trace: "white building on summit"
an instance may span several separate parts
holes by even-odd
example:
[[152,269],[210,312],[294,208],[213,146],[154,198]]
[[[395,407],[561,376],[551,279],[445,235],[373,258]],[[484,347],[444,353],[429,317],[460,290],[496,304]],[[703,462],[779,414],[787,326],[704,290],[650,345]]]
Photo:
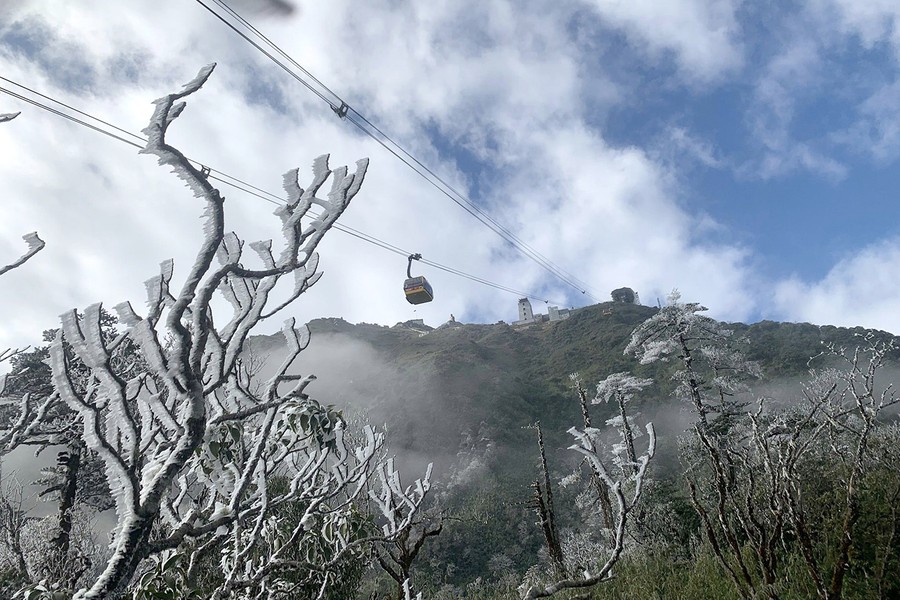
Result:
[[549,306],[548,309],[549,321],[553,322],[556,321],[568,319],[570,315],[570,310],[565,308],[561,309],[555,306]]
[[[547,322],[554,322],[568,319],[576,309],[562,308],[548,305],[548,314],[535,314],[528,298],[519,298],[518,303],[518,320],[512,322],[511,326],[526,326],[531,324]],[[641,305],[638,293],[628,286],[611,291],[612,303]],[[603,314],[607,315],[612,313],[612,307],[604,309]]]
[[530,322],[534,321],[534,316],[531,304],[528,298],[521,298],[518,302],[518,321],[523,322]]
[[521,298],[518,302],[518,320],[512,323],[513,326],[522,326],[534,323],[540,323],[550,321],[555,321],[567,319],[570,315],[570,310],[565,308],[561,309],[555,306],[548,306],[548,315],[540,314],[534,314],[531,304],[528,298]]

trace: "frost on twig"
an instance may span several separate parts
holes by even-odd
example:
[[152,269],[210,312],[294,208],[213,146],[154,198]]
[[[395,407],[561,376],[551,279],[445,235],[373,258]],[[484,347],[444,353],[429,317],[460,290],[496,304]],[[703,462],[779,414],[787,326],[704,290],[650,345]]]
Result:
[[28,249],[23,255],[13,262],[4,266],[0,266],[0,275],[19,267],[30,259],[45,247],[45,242],[40,238],[36,232],[32,232],[22,236],[26,242]]
[[[202,236],[195,261],[178,284],[172,261],[163,261],[159,274],[148,281],[145,316],[127,302],[115,307],[139,363],[112,360],[116,340],[104,340],[99,323],[100,305],[88,307],[82,320],[73,312],[62,315],[62,326],[49,351],[54,383],[64,403],[77,414],[84,443],[101,458],[117,509],[111,557],[100,577],[76,598],[103,598],[122,594],[145,559],[174,552],[189,581],[212,554],[218,556],[218,579],[207,592],[213,597],[260,593],[285,586],[285,573],[307,573],[324,591],[335,563],[359,549],[352,508],[373,479],[386,530],[378,537],[395,535],[409,524],[428,490],[428,476],[405,489],[390,465],[378,467],[376,457],[384,437],[368,427],[359,441],[348,437],[345,422],[338,412],[313,400],[306,391],[316,377],[293,374],[297,358],[309,343],[309,331],[288,319],[281,328],[288,346],[284,361],[263,379],[250,367],[245,342],[257,323],[275,315],[319,280],[317,246],[360,189],[369,162],[360,159],[355,170],[329,168],[327,155],[314,160],[308,188],[301,187],[298,169],[284,176],[288,200],[274,212],[280,222],[280,242],[265,241],[248,244],[225,228],[224,199],[207,177],[166,141],[169,128],[187,107],[183,99],[199,90],[214,70],[211,64],[179,92],[157,99],[144,150],[172,169],[204,206]],[[90,370],[86,385],[74,384],[71,360],[78,359]],[[288,301],[271,306],[272,292],[286,279]],[[312,538],[328,552],[296,556]],[[217,293],[227,301],[224,315],[212,302]],[[291,521],[280,518],[291,507],[302,512]],[[324,198],[318,195],[330,178],[332,185]],[[313,205],[320,213],[309,222]]]

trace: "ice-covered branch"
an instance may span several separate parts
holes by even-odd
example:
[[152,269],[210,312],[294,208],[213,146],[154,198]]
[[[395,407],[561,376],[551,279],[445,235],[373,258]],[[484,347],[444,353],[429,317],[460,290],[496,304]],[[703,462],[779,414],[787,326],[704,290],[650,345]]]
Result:
[[39,252],[45,247],[45,242],[40,238],[36,232],[32,232],[22,236],[28,247],[26,252],[14,262],[4,266],[0,266],[0,276],[12,270],[21,266]]
[[[360,552],[367,537],[352,533],[355,505],[371,488],[373,501],[381,508],[382,538],[394,538],[409,528],[428,490],[430,474],[405,488],[392,464],[376,461],[384,436],[367,428],[358,442],[351,443],[340,413],[313,400],[306,391],[316,377],[295,375],[296,359],[309,343],[309,330],[289,319],[282,329],[287,348],[284,360],[264,381],[246,367],[246,341],[255,326],[310,289],[319,278],[317,246],[359,191],[369,162],[358,160],[356,170],[329,167],[327,154],[314,160],[309,187],[301,188],[297,169],[284,176],[289,198],[275,213],[280,222],[280,250],[270,241],[250,243],[248,256],[242,239],[225,229],[224,198],[181,152],[167,143],[168,130],[185,109],[184,99],[201,88],[215,67],[210,64],[182,90],[156,100],[145,150],[174,171],[204,204],[202,236],[194,263],[177,285],[173,261],[162,262],[159,274],[146,282],[147,304],[145,317],[128,302],[115,307],[125,331],[111,338],[102,331],[99,305],[90,306],[82,317],[73,311],[62,316],[62,328],[49,349],[54,383],[63,402],[77,415],[83,440],[101,459],[116,502],[117,522],[112,542],[112,555],[98,579],[75,596],[81,599],[116,597],[124,593],[142,561],[160,553],[171,553],[159,568],[178,564],[172,556],[190,556],[189,566],[204,561],[203,552],[217,552],[223,576],[212,596],[224,596],[234,590],[269,589],[285,581],[282,571],[308,562],[318,585],[326,585],[335,564],[349,554]],[[297,560],[297,545],[329,548],[321,559]],[[220,293],[232,308],[227,318],[214,318],[214,296]],[[288,301],[269,308],[270,294],[286,279]],[[295,522],[286,524],[278,516],[301,510]],[[133,353],[133,359],[122,360],[123,347]],[[331,179],[325,198],[317,195]],[[86,372],[75,377],[75,362]],[[314,206],[319,213],[309,221]]]
[[637,462],[637,468],[633,475],[622,478],[615,477],[605,466],[598,447],[599,431],[594,429],[580,430],[572,428],[568,431],[577,440],[571,449],[580,453],[590,462],[615,500],[615,525],[613,542],[605,561],[596,570],[583,572],[581,577],[570,577],[545,585],[524,586],[522,596],[526,600],[552,596],[566,589],[576,589],[594,586],[609,578],[613,567],[620,557],[625,547],[625,533],[629,515],[639,504],[643,491],[648,468],[656,453],[656,434],[651,422],[645,426],[648,437],[648,446]]
[[634,472],[638,468],[634,437],[631,420],[626,411],[626,406],[633,398],[634,394],[649,386],[654,382],[650,379],[639,378],[624,372],[619,372],[611,375],[597,385],[597,395],[593,402],[596,403],[615,401],[619,411],[618,416],[610,421],[610,424],[618,424],[625,452],[625,460],[618,458],[623,468]]
[[[26,394],[20,403],[20,409],[19,418],[13,426],[0,434],[0,448],[5,448],[7,452],[12,448],[22,432],[29,426],[34,415],[31,411],[30,397]],[[22,236],[27,246],[27,251],[16,260],[9,264],[0,266],[0,276],[23,265],[45,247],[45,242],[38,236],[37,232],[31,232]],[[26,349],[0,349],[0,362],[6,361],[24,352]],[[21,113],[17,112],[0,114],[0,123],[10,121]],[[7,375],[0,375],[0,396],[3,396],[6,387]],[[38,412],[38,418],[42,418],[46,414],[46,410]]]
[[[594,404],[614,399],[620,405],[624,426],[616,427],[621,441],[613,447],[612,455],[624,468],[613,473],[600,455],[607,453],[602,443],[600,430],[592,427],[588,407],[588,396],[577,374],[570,376],[580,400],[585,427],[581,430],[574,427],[568,430],[577,442],[569,448],[580,453],[593,474],[592,482],[597,491],[598,512],[603,516],[607,526],[606,534],[612,536],[603,562],[592,565],[579,565],[577,569],[567,568],[564,553],[560,547],[554,560],[556,565],[549,579],[536,573],[518,588],[523,598],[528,600],[551,596],[564,590],[591,587],[611,577],[611,571],[625,548],[625,537],[629,516],[641,501],[649,466],[656,453],[656,434],[652,423],[646,423],[647,447],[643,454],[636,456],[634,448],[634,436],[629,424],[630,416],[625,413],[625,406],[634,393],[650,385],[652,380],[636,378],[625,373],[616,373],[598,384]],[[551,553],[556,542],[553,529],[545,524],[545,533]],[[540,484],[536,483],[542,520],[545,521],[546,503],[540,493]],[[620,448],[626,444],[631,447],[623,464]],[[549,492],[550,480],[545,477],[545,485]],[[587,562],[596,562],[599,557],[593,556]],[[541,454],[544,461],[543,446],[541,442]],[[544,462],[544,472],[548,471]]]
[[37,443],[41,445],[49,445],[53,439],[52,433],[42,432],[39,437],[35,438],[38,429],[45,421],[50,410],[59,400],[57,394],[52,394],[41,400],[39,405],[35,407],[35,402],[27,392],[22,397],[18,406],[18,418],[12,423],[10,427],[0,432],[0,454],[11,451],[21,443]]

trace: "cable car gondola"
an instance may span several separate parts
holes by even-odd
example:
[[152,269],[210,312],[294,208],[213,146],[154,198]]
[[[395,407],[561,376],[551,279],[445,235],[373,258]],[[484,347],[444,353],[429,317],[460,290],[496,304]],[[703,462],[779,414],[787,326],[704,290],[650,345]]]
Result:
[[411,274],[411,267],[412,261],[421,259],[421,254],[413,254],[408,257],[407,279],[404,284],[404,291],[406,299],[410,304],[415,305],[433,301],[434,296],[432,287],[424,276],[413,277]]

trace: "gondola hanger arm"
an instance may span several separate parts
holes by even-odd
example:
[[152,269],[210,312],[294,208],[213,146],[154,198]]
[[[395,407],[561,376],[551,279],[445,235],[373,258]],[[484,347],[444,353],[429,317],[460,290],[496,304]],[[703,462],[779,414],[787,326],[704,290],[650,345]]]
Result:
[[407,278],[412,278],[411,271],[411,265],[413,260],[419,260],[423,257],[420,253],[417,253],[409,255],[408,260]]

